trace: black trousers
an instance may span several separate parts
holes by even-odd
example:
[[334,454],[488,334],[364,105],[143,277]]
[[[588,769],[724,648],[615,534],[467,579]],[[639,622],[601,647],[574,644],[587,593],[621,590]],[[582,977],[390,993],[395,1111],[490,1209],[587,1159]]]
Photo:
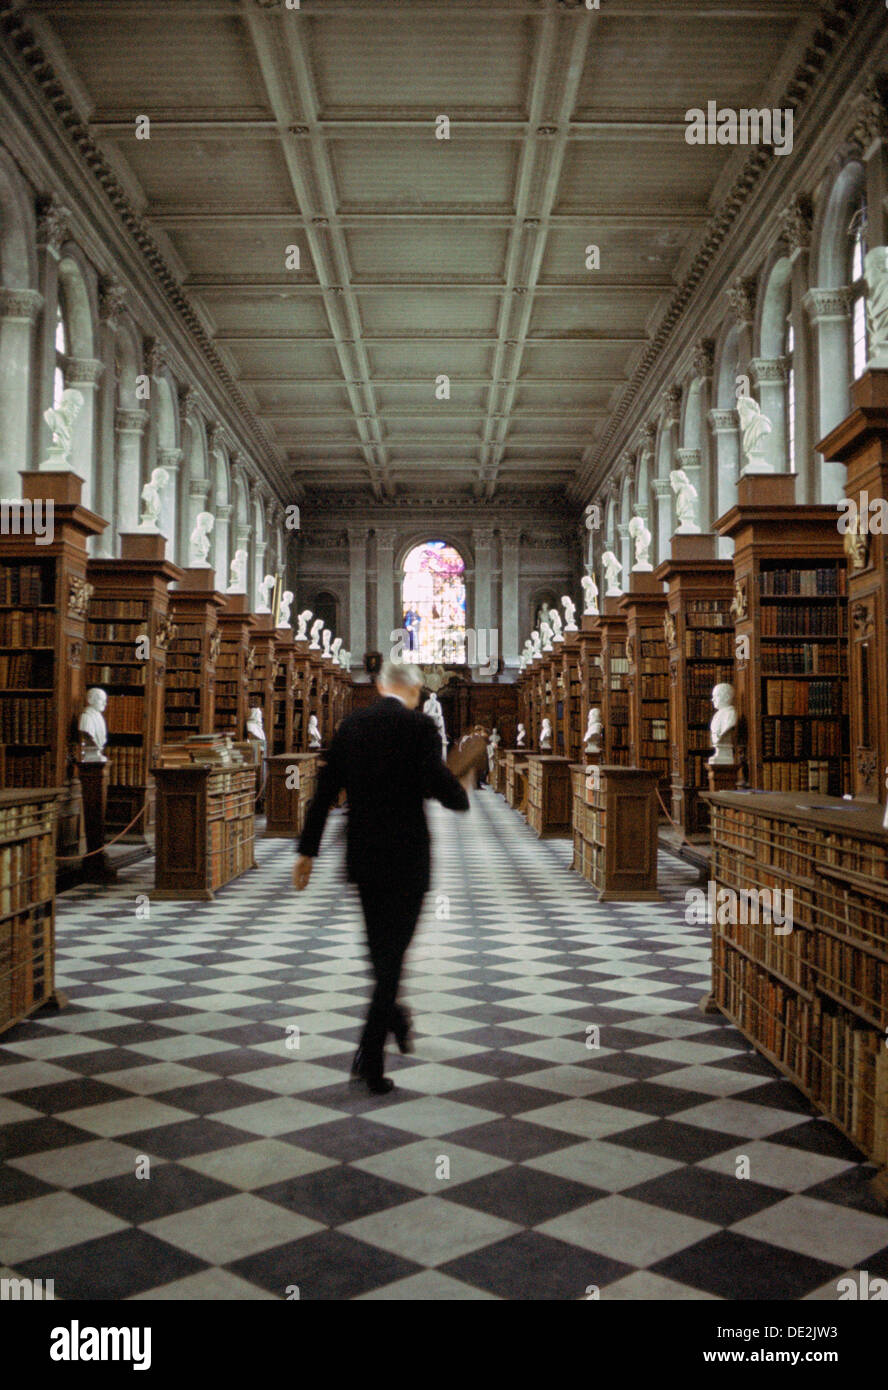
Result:
[[358,887],[365,919],[368,946],[375,981],[375,985],[360,1045],[364,1068],[368,1074],[379,1076],[383,1071],[383,1053],[388,1033],[402,1026],[406,1015],[397,1002],[397,997],[405,953],[413,936],[425,893],[424,889],[402,886],[386,887],[360,882]]

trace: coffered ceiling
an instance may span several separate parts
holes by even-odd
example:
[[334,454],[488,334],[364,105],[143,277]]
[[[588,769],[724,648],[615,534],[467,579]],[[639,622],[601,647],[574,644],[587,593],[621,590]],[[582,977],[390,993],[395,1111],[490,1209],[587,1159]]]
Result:
[[[304,0],[296,10],[278,0],[41,0],[24,6],[66,88],[140,212],[304,497],[344,488],[380,500],[448,494],[468,500],[569,490],[588,468],[599,436],[745,150],[686,144],[684,113],[689,107],[773,105],[817,18],[815,2],[769,0],[601,0],[597,11],[569,0]],[[150,118],[150,139],[137,139],[137,117]],[[589,245],[599,248],[599,269],[585,266]]]

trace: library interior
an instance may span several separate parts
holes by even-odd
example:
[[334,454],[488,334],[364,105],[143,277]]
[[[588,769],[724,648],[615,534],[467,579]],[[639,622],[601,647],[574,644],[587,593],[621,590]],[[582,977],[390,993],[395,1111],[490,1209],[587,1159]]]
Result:
[[[377,1300],[828,1301],[888,1298],[888,9],[865,0],[600,0],[371,0],[0,0],[0,1280],[48,1282],[66,1300]],[[425,800],[433,866],[390,1020],[384,1086],[354,1054],[374,986],[358,884],[343,870],[368,794],[391,826],[408,768],[389,729],[427,730],[432,719],[443,760],[428,783],[466,789],[468,812]],[[368,787],[358,768],[385,743],[398,768]],[[379,850],[412,883],[413,838]],[[305,853],[314,807],[330,802],[321,852]],[[423,682],[415,716],[391,703],[402,679]],[[312,881],[297,892],[300,836]]]

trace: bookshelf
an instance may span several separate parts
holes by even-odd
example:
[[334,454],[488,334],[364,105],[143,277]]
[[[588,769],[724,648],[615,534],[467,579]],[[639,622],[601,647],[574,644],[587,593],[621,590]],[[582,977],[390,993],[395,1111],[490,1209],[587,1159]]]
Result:
[[568,761],[562,756],[531,753],[528,757],[526,818],[529,825],[540,838],[557,837],[569,837],[571,832],[570,774]]
[[670,790],[671,750],[668,658],[664,628],[667,600],[660,581],[651,573],[632,572],[629,577],[630,589],[619,601],[619,609],[625,613],[627,626],[626,647],[629,670],[627,681],[629,714],[629,763],[656,773],[659,794],[665,807],[669,804]]
[[48,545],[31,533],[0,535],[0,789],[47,787],[59,788],[56,822],[57,854],[76,857],[81,851],[81,794],[73,759],[78,747],[77,721],[85,700],[86,613],[91,590],[87,577],[87,542],[104,531],[108,523],[81,505],[82,479],[69,472],[22,472],[22,497],[25,504],[53,507],[53,526],[47,529]]
[[605,598],[603,611],[598,620],[601,642],[600,662],[602,677],[602,697],[601,706],[604,729],[604,747],[601,761],[614,766],[629,766],[631,760],[630,737],[629,680],[630,670],[627,647],[627,623],[625,613],[618,608],[619,600],[615,598]]
[[598,617],[583,615],[579,647],[579,666],[581,686],[580,720],[581,736],[578,757],[584,761],[587,756],[585,749],[585,732],[588,722],[588,716],[591,708],[602,708],[602,674],[600,661],[601,651],[601,631],[598,625]]
[[294,750],[308,752],[308,726],[310,713],[309,702],[311,671],[308,642],[296,642],[291,671],[292,734],[290,747]]
[[262,709],[267,742],[271,737],[274,718],[274,672],[276,635],[271,614],[255,615],[255,624],[251,636],[251,644],[254,655],[252,667],[248,672],[248,708],[258,707]]
[[213,589],[215,573],[212,569],[191,568],[184,571],[184,578],[170,594],[170,614],[176,633],[168,648],[165,690],[164,742],[177,742],[192,734],[207,734],[214,730],[215,669],[221,642],[217,616],[226,604],[226,596]]
[[105,824],[107,832],[114,835],[130,824],[144,805],[146,813],[126,837],[142,841],[154,822],[154,783],[150,775],[155,749],[162,743],[167,652],[173,637],[168,585],[181,579],[184,571],[164,559],[165,538],[158,535],[133,533],[121,536],[121,558],[89,560],[86,574],[92,587],[87,616],[86,687],[99,686],[109,695],[106,713],[109,770]]
[[274,756],[295,751],[293,734],[294,722],[294,666],[297,651],[291,628],[278,628],[276,634],[273,699],[273,717],[269,737],[269,755]]
[[154,898],[161,900],[212,900],[217,890],[255,865],[254,852],[255,823],[254,816],[256,773],[254,766],[222,766],[206,763],[156,768],[157,803]]
[[307,809],[316,789],[319,758],[317,753],[289,753],[267,758],[267,814],[265,836],[273,838],[290,838],[301,833]]
[[56,790],[0,790],[0,1034],[51,1000],[63,1005],[65,999],[54,992],[55,927],[55,824]]
[[797,791],[837,795],[850,791],[848,708],[846,560],[835,507],[794,503],[794,475],[778,474],[740,478],[737,504],[716,523],[719,533],[734,539],[735,684],[738,716],[738,754],[750,785],[764,791]]
[[712,753],[710,723],[714,713],[710,695],[715,684],[734,683],[734,621],[730,610],[733,597],[733,561],[717,558],[715,535],[676,535],[672,539],[671,556],[655,570],[656,577],[666,583],[668,612],[664,617],[664,636],[668,653],[671,753],[671,814],[688,838],[709,838],[709,804],[700,794],[709,790],[707,762]]
[[590,881],[597,891],[598,901],[660,901],[657,885],[657,827],[656,774],[648,770],[602,765],[598,767],[574,767],[571,773],[574,868]]
[[214,726],[217,732],[230,732],[236,740],[244,739],[249,699],[249,683],[256,659],[253,643],[254,616],[247,610],[247,594],[228,595],[226,605],[218,612],[219,651],[216,659],[215,676]]
[[815,447],[827,458],[846,464],[845,498],[854,500],[858,510],[857,525],[841,538],[848,559],[847,579],[849,618],[850,748],[852,789],[855,797],[885,803],[888,760],[888,537],[877,529],[872,502],[888,498],[888,370],[867,370],[851,389],[851,414]]
[[888,1198],[888,1050],[884,1044],[888,1022],[888,834],[882,828],[879,806],[816,796],[801,799],[798,794],[712,793],[712,888],[706,914],[712,924],[713,960],[711,1008],[713,1003],[882,1170],[876,1181],[883,1198]]
[[518,750],[506,750],[505,757],[505,794],[508,804],[514,809],[523,814],[526,806],[528,761],[528,753],[523,749]]

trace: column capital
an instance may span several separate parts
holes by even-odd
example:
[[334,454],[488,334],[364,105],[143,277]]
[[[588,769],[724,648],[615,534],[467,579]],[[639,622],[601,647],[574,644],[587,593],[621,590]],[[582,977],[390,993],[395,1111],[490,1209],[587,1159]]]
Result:
[[98,291],[98,304],[100,320],[112,329],[116,329],[119,317],[126,307],[126,289],[111,276],[103,275],[99,278]]
[[758,358],[750,359],[749,368],[755,385],[782,383],[786,382],[786,360],[781,357],[772,359]]
[[754,323],[756,299],[756,283],[753,277],[737,277],[726,292],[728,303],[737,324],[741,326],[750,326]]
[[178,395],[178,402],[180,415],[183,421],[196,416],[198,407],[198,402],[195,390],[190,385],[186,385],[179,388]]
[[714,357],[715,347],[714,340],[710,338],[703,338],[694,346],[692,360],[692,364],[695,377],[701,377],[706,378],[711,377],[714,366]]
[[853,125],[850,132],[852,140],[858,144],[862,154],[866,154],[874,142],[888,140],[888,79],[884,74],[874,73],[869,78],[863,91],[856,101]]
[[731,410],[712,408],[708,413],[708,419],[715,433],[737,433],[739,429],[739,420],[736,410]]
[[349,524],[346,529],[350,547],[365,545],[368,535],[368,529],[367,525]]
[[235,527],[235,534],[237,547],[248,546],[251,539],[253,529],[251,524],[238,523]]
[[803,304],[813,325],[832,320],[846,320],[850,312],[852,292],[849,286],[830,288],[811,287],[803,297]]
[[668,424],[679,419],[682,393],[679,384],[673,384],[665,389],[662,394],[663,413],[664,423]]
[[141,409],[126,409],[118,408],[115,412],[115,428],[118,433],[133,433],[142,435],[149,421],[149,413]]
[[89,388],[96,386],[101,378],[105,370],[104,363],[97,359],[80,359],[68,358],[64,374],[66,387]]
[[62,247],[70,235],[70,210],[52,193],[40,197],[37,202],[37,242],[40,247],[50,250],[56,257],[60,256]]
[[183,455],[183,451],[179,448],[169,449],[160,447],[157,451],[157,466],[161,466],[169,470],[173,471],[177,470],[181,463]]
[[493,546],[493,529],[488,525],[472,526],[472,535],[473,543],[476,548]]
[[689,468],[700,468],[702,464],[702,452],[698,449],[680,448],[676,450],[676,459],[680,468],[687,470]]
[[155,337],[144,337],[143,342],[143,352],[145,369],[148,375],[155,378],[161,375],[168,365],[167,352],[165,346]]
[[11,289],[0,286],[0,319],[14,319],[32,322],[36,319],[44,302],[42,294],[38,291],[29,289]]
[[205,501],[209,495],[211,484],[210,480],[206,478],[191,478],[189,481],[189,497],[198,499]]
[[516,523],[511,523],[507,524],[501,524],[497,527],[499,533],[501,546],[516,546],[520,543],[521,527]]
[[377,548],[393,549],[395,541],[395,526],[378,526],[374,528],[376,538]]
[[229,522],[233,514],[234,509],[232,504],[217,504],[215,507],[215,516],[217,522],[225,523]]
[[652,480],[651,487],[656,497],[660,499],[671,495],[671,485],[669,479],[656,478]]
[[791,254],[800,251],[805,251],[810,248],[813,225],[813,209],[810,199],[805,195],[798,195],[779,214],[783,237]]

